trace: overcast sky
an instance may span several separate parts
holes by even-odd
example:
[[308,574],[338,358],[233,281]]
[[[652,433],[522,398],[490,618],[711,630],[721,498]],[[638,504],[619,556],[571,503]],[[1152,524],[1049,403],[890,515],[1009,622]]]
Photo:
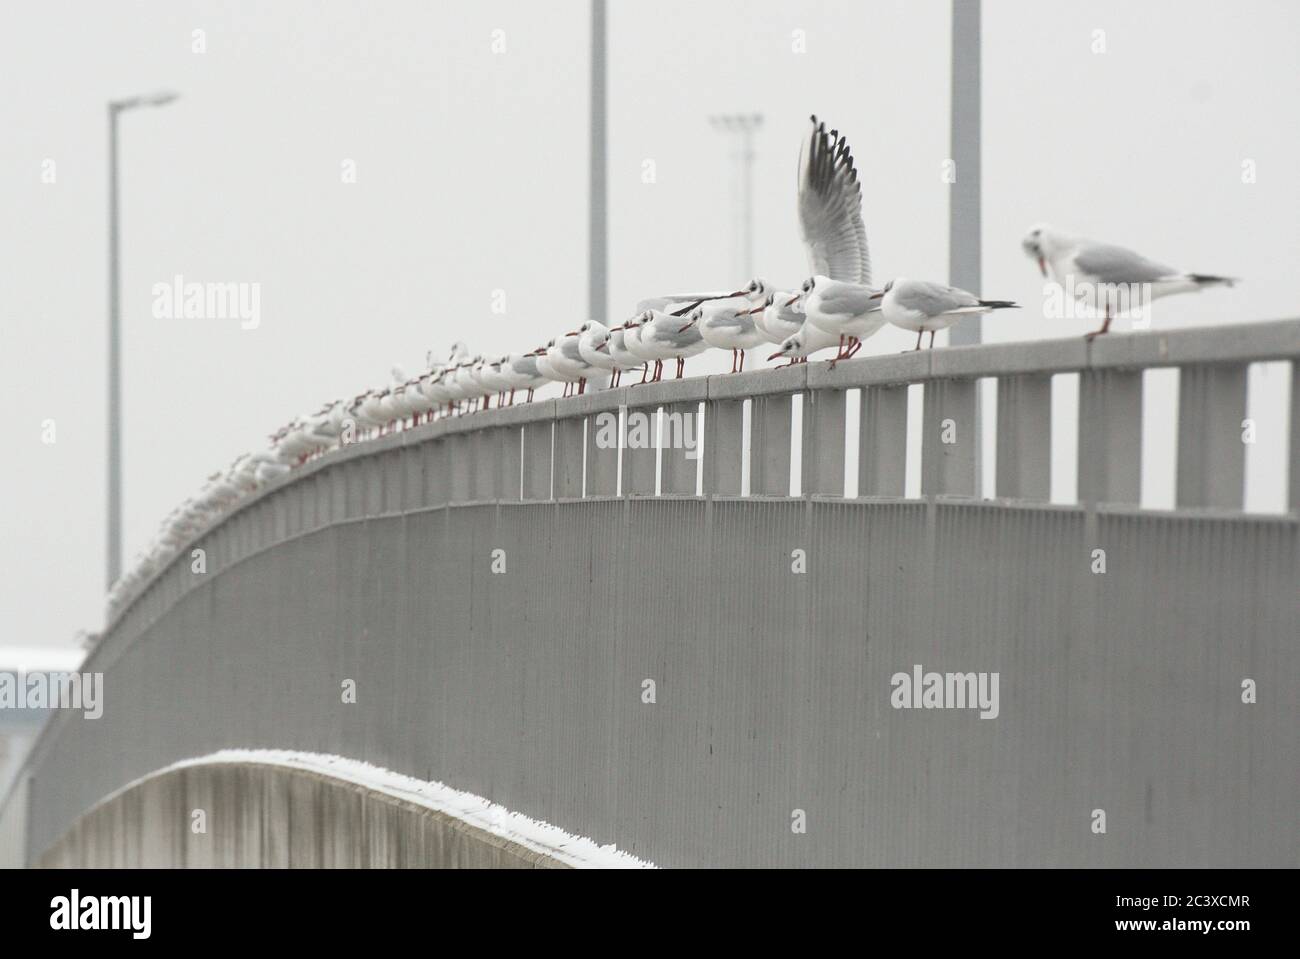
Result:
[[[168,86],[184,94],[173,106],[127,114],[122,125],[126,543],[128,561],[172,506],[294,414],[385,380],[394,361],[411,368],[458,337],[484,353],[531,347],[585,319],[588,7],[587,2],[5,2],[0,61],[5,64],[0,161],[0,365],[10,417],[0,530],[0,643],[59,644],[102,622],[105,518],[106,100]],[[1017,242],[1035,220],[1130,246],[1182,268],[1247,278],[1239,288],[1161,301],[1156,327],[1244,322],[1298,315],[1300,140],[1299,5],[1282,0],[1053,3],[993,0],[984,3],[984,294],[1023,302],[1025,310],[985,321],[986,340],[1080,335],[1089,323],[1043,319],[1043,283]],[[807,271],[795,221],[795,160],[812,111],[846,133],[858,157],[876,277],[947,278],[948,0],[877,2],[616,2],[609,12],[611,316],[624,319],[641,296],[678,288],[733,286],[728,144],[706,122],[712,112],[758,111],[754,245],[757,273],[779,284],[797,284]],[[150,288],[173,277],[261,284],[261,325],[245,331],[236,320],[155,319]],[[1254,509],[1281,506],[1284,370],[1254,371],[1251,408],[1262,434],[1249,462]],[[1160,506],[1173,486],[1169,447],[1149,450],[1147,503]],[[891,328],[867,343],[864,354],[902,350],[912,336]],[[694,373],[728,368],[726,355],[690,364]],[[1254,161],[1258,181],[1242,183],[1244,162]],[[53,419],[57,441],[42,443],[43,423]],[[506,313],[492,312],[494,291],[504,291]],[[356,183],[343,183],[343,163],[355,163]]]

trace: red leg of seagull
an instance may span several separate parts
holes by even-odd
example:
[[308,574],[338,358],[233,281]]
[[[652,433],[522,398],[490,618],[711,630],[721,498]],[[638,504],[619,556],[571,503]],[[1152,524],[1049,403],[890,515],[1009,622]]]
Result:
[[851,343],[849,351],[846,358],[850,358],[856,355],[860,348],[863,341],[855,337],[850,337]]
[[740,357],[739,370],[743,373],[746,355],[746,351],[742,349],[740,352]]
[[530,403],[533,401],[534,388],[529,388],[527,392],[527,402]]
[[1097,336],[1107,333],[1112,320],[1110,313],[1109,303],[1105,309],[1105,318],[1102,327],[1098,330],[1086,334],[1085,339],[1089,341],[1093,340]]
[[931,330],[930,334],[929,348],[933,350],[934,344],[935,335],[937,331]]
[[919,351],[921,347],[922,336],[924,331],[918,331],[918,336],[917,343],[913,351]]
[[585,393],[586,377],[580,378],[578,392],[580,395]]

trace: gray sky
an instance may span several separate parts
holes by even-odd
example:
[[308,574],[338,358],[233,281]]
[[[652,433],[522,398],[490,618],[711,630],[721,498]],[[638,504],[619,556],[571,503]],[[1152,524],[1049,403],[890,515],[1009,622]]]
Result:
[[[0,526],[0,643],[59,644],[103,619],[107,99],[169,86],[184,97],[164,110],[131,112],[122,121],[127,560],[147,542],[161,516],[218,469],[297,412],[385,380],[394,361],[411,368],[458,337],[484,352],[530,347],[573,326],[585,313],[588,12],[587,3],[7,2],[0,46],[7,82],[0,98],[0,209],[9,228],[0,235],[0,366],[12,420]],[[1300,92],[1300,6],[1282,0],[1055,3],[987,0],[984,17],[984,294],[1023,302],[1023,312],[985,321],[989,341],[1081,334],[1088,321],[1044,320],[1042,281],[1017,242],[1035,220],[1126,245],[1186,269],[1246,277],[1241,287],[1157,303],[1156,328],[1296,316],[1294,278],[1300,255],[1300,126],[1292,120]],[[759,275],[794,285],[807,273],[795,221],[794,162],[812,111],[846,133],[858,156],[876,277],[946,278],[949,2],[626,2],[610,4],[610,315],[622,319],[647,293],[733,284],[728,146],[706,121],[711,112],[758,110],[767,117],[757,141],[755,255]],[[261,283],[261,326],[242,331],[237,320],[162,320],[151,316],[151,285],[182,273],[189,280]],[[1280,505],[1285,373],[1272,368],[1252,374],[1252,408],[1262,436],[1248,463],[1254,508]],[[1148,448],[1150,505],[1161,505],[1173,479],[1169,447]],[[863,352],[892,352],[910,345],[910,333],[886,329]],[[726,355],[690,363],[694,373],[727,369]],[[1151,411],[1172,416],[1172,400],[1153,391]],[[356,162],[357,183],[340,182],[343,161]],[[206,53],[191,52],[193,30],[206,30]],[[56,420],[56,443],[41,443],[44,420]],[[805,30],[807,53],[792,52],[793,30]],[[1258,182],[1242,183],[1243,161],[1255,161]],[[56,183],[40,182],[45,160],[56,162]],[[495,290],[506,293],[506,314],[491,312]],[[493,30],[504,30],[505,52],[493,53]],[[654,160],[656,182],[643,183],[644,160]]]

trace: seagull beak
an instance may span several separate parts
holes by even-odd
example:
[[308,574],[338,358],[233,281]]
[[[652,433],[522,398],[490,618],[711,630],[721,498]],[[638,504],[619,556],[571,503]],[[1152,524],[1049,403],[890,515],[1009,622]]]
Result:
[[608,341],[606,341],[595,347],[596,351],[601,352],[608,353]]
[[760,305],[748,311],[745,311],[743,315],[752,315],[764,312],[766,305]]
[[579,335],[579,332],[575,330],[576,331],[571,331],[565,334],[566,337],[576,336]]
[[1037,258],[1037,262],[1043,277],[1047,277],[1048,274],[1046,268],[1045,259],[1041,254]]
[[785,355],[779,351],[774,353],[767,358],[769,362],[783,357]]
[[690,327],[694,325],[696,321],[692,319],[692,321],[679,328],[678,333],[682,333],[689,329]]
[[785,305],[787,306],[793,306],[798,300],[800,296],[796,296],[787,301]]
[[879,291],[870,295],[868,299],[871,300],[877,300],[882,299],[884,295],[885,295],[883,291]]
[[748,290],[741,290],[730,293],[727,298],[740,297],[748,295],[750,291]]

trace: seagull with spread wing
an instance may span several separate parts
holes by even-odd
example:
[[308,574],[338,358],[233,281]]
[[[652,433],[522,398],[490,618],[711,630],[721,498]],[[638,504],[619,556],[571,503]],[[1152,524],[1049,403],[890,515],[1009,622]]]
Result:
[[811,134],[801,148],[798,169],[798,210],[803,239],[812,276],[826,276],[833,280],[871,286],[871,263],[866,230],[862,214],[861,188],[856,167],[847,140],[835,129],[830,130],[813,115]]
[[[801,292],[785,304],[806,315],[806,325],[838,338],[839,348],[836,360],[853,356],[863,340],[884,326],[879,298],[871,285],[871,261],[862,211],[861,190],[857,170],[847,140],[835,129],[828,131],[815,115],[811,118],[813,129],[800,154],[798,172],[798,206],[803,238],[812,274],[802,285]],[[824,341],[825,337],[812,335],[802,337],[809,343]]]

